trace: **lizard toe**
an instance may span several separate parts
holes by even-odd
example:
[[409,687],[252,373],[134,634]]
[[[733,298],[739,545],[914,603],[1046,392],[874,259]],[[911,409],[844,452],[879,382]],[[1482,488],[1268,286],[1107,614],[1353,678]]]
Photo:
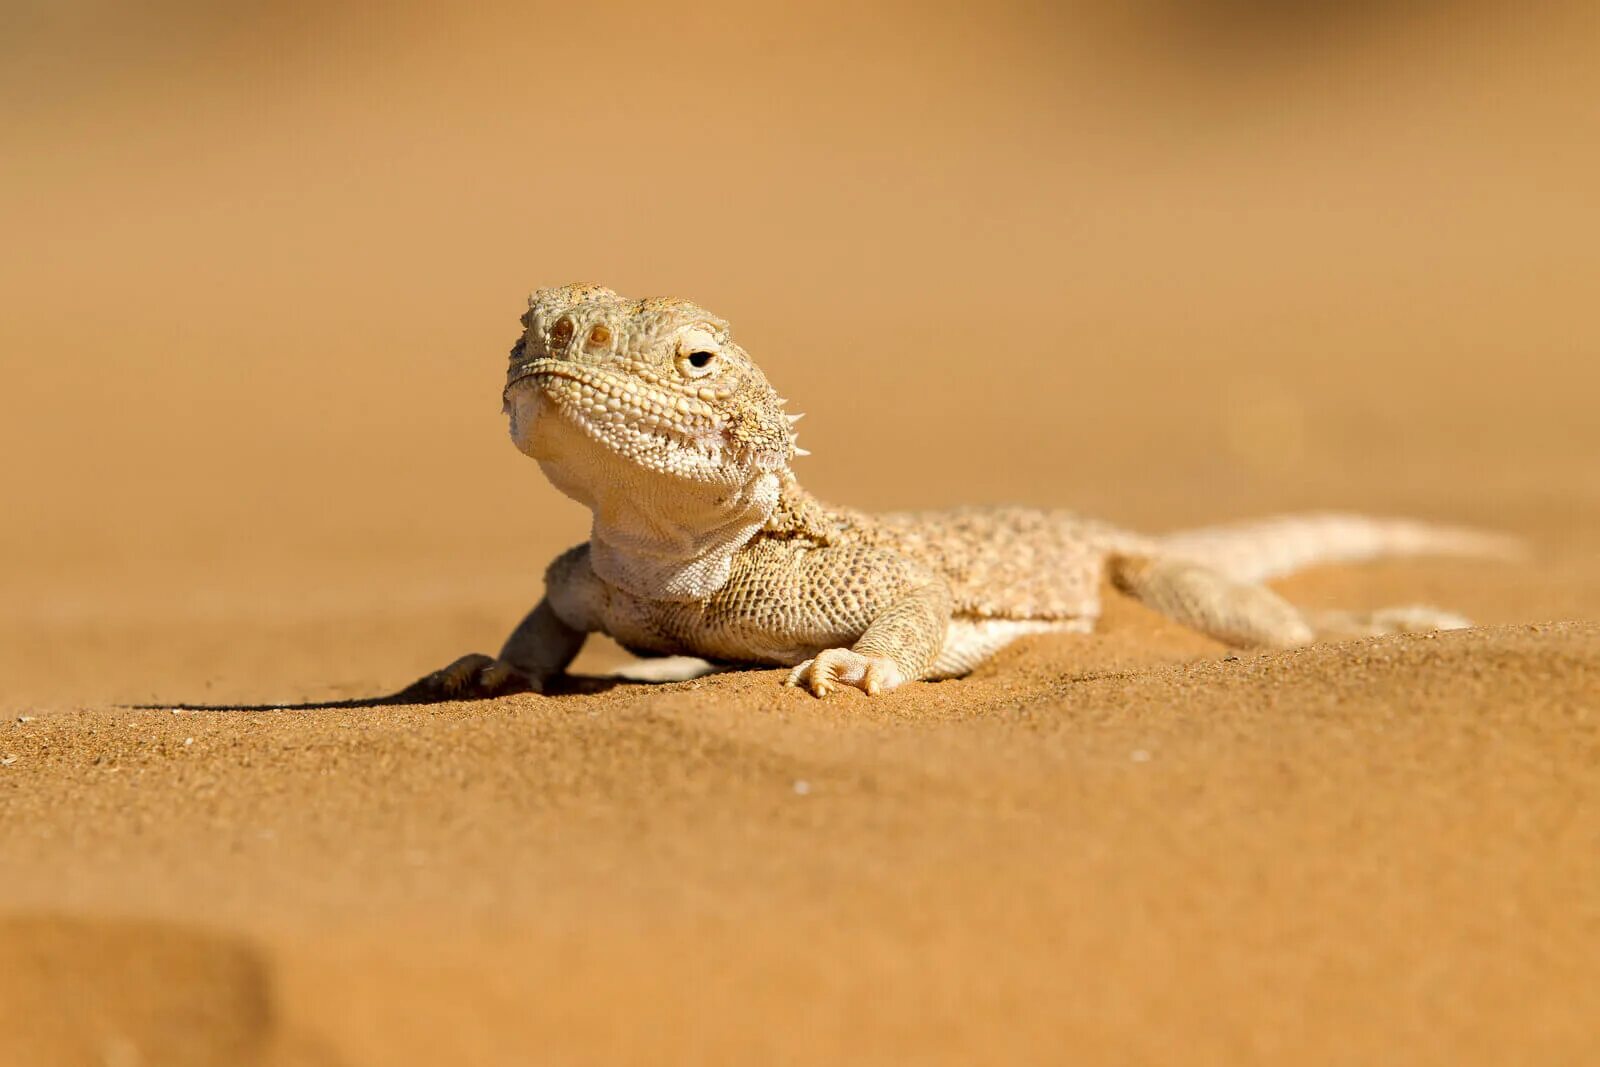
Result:
[[861,687],[869,695],[875,695],[898,686],[905,681],[905,677],[895,663],[889,657],[869,657],[869,661]]
[[493,657],[478,653],[473,653],[462,656],[445,667],[425,677],[418,685],[442,697],[458,697],[470,695],[477,687],[478,680],[484,671],[490,668],[495,662]]
[[788,675],[784,683],[785,687],[800,687],[804,685],[815,662],[815,658],[805,660],[795,666]]
[[792,670],[785,685],[805,687],[816,697],[823,697],[840,687],[854,687],[869,695],[875,695],[904,683],[906,677],[889,657],[867,655],[843,648],[826,649],[812,659],[803,662]]
[[484,654],[472,653],[461,657],[445,667],[426,676],[402,692],[403,696],[426,700],[465,700],[482,699],[536,688],[530,679],[508,663]]

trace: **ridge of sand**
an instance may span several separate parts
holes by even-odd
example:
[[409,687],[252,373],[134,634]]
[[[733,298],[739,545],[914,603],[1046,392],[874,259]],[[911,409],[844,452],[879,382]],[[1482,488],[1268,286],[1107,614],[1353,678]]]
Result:
[[[1088,1056],[1219,1061],[1247,1054],[1326,1063],[1403,1050],[1412,1062],[1562,1061],[1587,1047],[1600,1006],[1600,849],[1600,624],[1555,623],[1392,638],[1219,659],[1170,631],[1024,642],[968,682],[920,686],[876,700],[811,701],[760,672],[584,695],[421,707],[255,712],[101,709],[47,713],[0,731],[13,762],[0,780],[0,909],[25,916],[79,915],[128,916],[133,928],[70,919],[74,948],[54,964],[89,975],[56,1007],[136,1025],[155,987],[204,1016],[161,1062],[205,1062],[204,1050],[247,1039],[257,1055],[418,1063],[419,1048],[458,1048],[463,1062],[594,1052],[704,1062],[893,1056],[913,1047],[924,1062],[1015,1061],[1040,1048],[1073,1048]],[[151,977],[125,989],[105,978],[148,922],[231,932],[190,953],[186,934],[134,953]],[[61,988],[19,964],[0,968],[0,1003],[47,1012]]]

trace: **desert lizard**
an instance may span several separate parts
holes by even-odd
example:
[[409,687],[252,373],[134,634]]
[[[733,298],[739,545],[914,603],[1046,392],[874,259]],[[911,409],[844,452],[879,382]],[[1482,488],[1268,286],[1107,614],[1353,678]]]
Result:
[[558,489],[593,511],[591,538],[549,564],[544,598],[512,633],[498,656],[467,655],[412,687],[431,696],[463,698],[542,688],[565,671],[590,633],[602,632],[639,655],[691,655],[714,663],[789,667],[787,682],[821,696],[844,686],[876,694],[913,680],[959,677],[1022,634],[1091,631],[1099,613],[1102,579],[1164,615],[1232,646],[1295,646],[1321,638],[1464,626],[1466,620],[1435,608],[1409,607],[1363,614],[1302,611],[1261,583],[1308,564],[1414,553],[1500,554],[1508,545],[1496,535],[1413,522],[1334,514],[1286,517],[1162,536],[1142,535],[1063,511],[999,508],[875,515],[825,505],[802,488],[793,472],[797,420],[722,319],[694,304],[674,299],[631,300],[600,286],[577,284],[534,292],[511,355],[503,397],[513,439]]

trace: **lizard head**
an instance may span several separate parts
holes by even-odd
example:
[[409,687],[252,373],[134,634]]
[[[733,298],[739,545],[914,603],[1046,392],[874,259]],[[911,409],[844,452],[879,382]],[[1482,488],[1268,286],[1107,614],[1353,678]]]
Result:
[[745,351],[732,340],[727,322],[690,302],[673,299],[631,300],[601,286],[577,284],[535,291],[523,318],[524,334],[511,350],[504,399],[513,441],[561,481],[614,476],[629,470],[710,485],[740,485],[785,468],[796,451],[794,430],[781,400]]

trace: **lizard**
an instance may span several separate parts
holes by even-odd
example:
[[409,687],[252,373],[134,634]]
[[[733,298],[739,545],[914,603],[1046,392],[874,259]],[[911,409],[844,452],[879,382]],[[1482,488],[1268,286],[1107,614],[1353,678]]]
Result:
[[1300,610],[1264,583],[1307,565],[1423,553],[1506,555],[1513,543],[1500,535],[1415,521],[1331,513],[1279,517],[1163,535],[1140,534],[1067,511],[1003,507],[873,515],[824,503],[802,488],[794,472],[798,420],[722,319],[688,300],[630,299],[600,285],[572,284],[533,292],[509,361],[502,400],[512,439],[558,489],[592,511],[590,538],[548,565],[544,595],[496,655],[465,655],[404,692],[436,699],[466,699],[545,689],[565,672],[589,634],[602,632],[641,656],[687,655],[715,664],[790,668],[785,681],[820,697],[847,687],[876,695],[908,682],[959,677],[1023,634],[1091,632],[1099,616],[1103,584],[1229,646],[1288,648],[1316,640],[1468,626],[1466,618],[1433,607],[1410,606],[1363,613]]

